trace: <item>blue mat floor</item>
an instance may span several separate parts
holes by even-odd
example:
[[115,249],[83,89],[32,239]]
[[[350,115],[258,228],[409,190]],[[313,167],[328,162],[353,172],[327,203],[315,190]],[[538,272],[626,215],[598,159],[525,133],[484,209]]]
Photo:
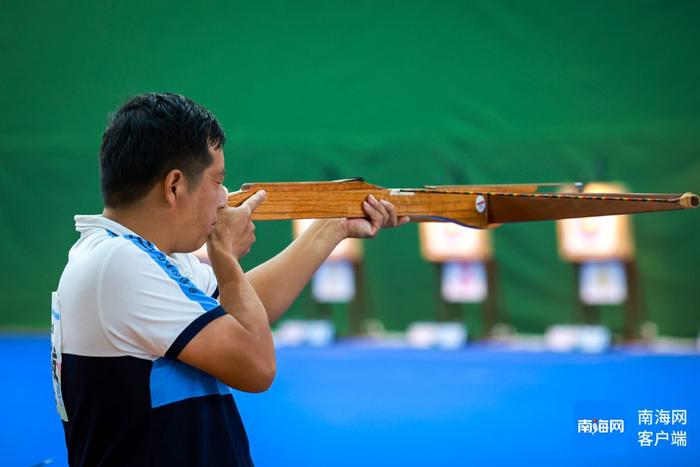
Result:
[[[406,349],[383,349],[360,343],[346,343],[323,349],[282,348],[278,352],[278,376],[272,388],[264,394],[234,393],[251,441],[252,454],[257,466],[400,466],[525,465],[700,465],[700,356],[657,355],[624,349],[600,355],[558,354],[543,352],[516,352],[483,345],[472,346],[460,351],[422,351]],[[66,465],[62,431],[52,398],[48,337],[6,336],[0,337],[3,411],[0,426],[0,466]],[[686,410],[687,424],[666,424],[639,425],[638,410]],[[623,419],[624,433],[577,434],[578,419]],[[651,431],[653,441],[660,432],[669,433],[669,440],[643,448],[638,441],[640,431]],[[671,431],[686,432],[687,446],[671,446]]]

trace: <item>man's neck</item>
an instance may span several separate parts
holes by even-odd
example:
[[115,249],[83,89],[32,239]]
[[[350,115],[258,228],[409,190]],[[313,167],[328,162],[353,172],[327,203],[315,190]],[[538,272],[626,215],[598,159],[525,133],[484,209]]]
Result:
[[163,226],[168,226],[168,222],[159,222],[154,211],[149,211],[145,209],[137,207],[131,207],[127,209],[121,209],[105,207],[102,214],[106,218],[116,222],[122,225],[135,233],[142,238],[151,242],[161,251],[169,255],[172,253],[172,246],[168,240],[169,236],[167,229],[163,230]]

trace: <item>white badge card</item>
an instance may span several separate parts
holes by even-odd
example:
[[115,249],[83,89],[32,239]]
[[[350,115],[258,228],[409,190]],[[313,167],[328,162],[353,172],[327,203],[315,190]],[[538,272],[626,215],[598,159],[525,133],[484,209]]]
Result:
[[60,300],[57,292],[52,292],[51,317],[51,348],[52,380],[57,410],[62,420],[67,422],[68,418],[62,396],[61,387],[62,347],[61,318]]

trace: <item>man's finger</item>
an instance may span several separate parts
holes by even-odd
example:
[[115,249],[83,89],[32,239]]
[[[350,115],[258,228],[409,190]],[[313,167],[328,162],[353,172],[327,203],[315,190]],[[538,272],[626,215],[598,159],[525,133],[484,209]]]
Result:
[[379,220],[379,228],[385,225],[388,218],[390,218],[390,214],[388,212],[386,207],[372,195],[368,195],[368,200],[369,204],[378,211],[381,216]]
[[389,226],[396,226],[398,223],[396,212],[394,207],[393,204],[388,201],[382,199],[380,202],[385,208],[389,215]]
[[368,215],[370,224],[371,224],[373,232],[379,229],[382,225],[384,216],[380,210],[371,205],[368,201],[364,201],[363,206],[365,213]]
[[264,201],[266,197],[266,193],[264,190],[260,190],[250,197],[243,202],[239,207],[247,207],[250,209],[251,213],[255,211],[260,204]]

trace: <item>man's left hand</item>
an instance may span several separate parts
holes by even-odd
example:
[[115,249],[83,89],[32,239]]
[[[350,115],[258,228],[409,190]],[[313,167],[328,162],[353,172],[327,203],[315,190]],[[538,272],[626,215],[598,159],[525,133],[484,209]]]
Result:
[[397,217],[393,204],[385,200],[378,200],[370,194],[363,203],[363,209],[369,218],[350,218],[344,220],[344,226],[347,238],[374,238],[381,228],[400,226],[410,221],[409,216]]

